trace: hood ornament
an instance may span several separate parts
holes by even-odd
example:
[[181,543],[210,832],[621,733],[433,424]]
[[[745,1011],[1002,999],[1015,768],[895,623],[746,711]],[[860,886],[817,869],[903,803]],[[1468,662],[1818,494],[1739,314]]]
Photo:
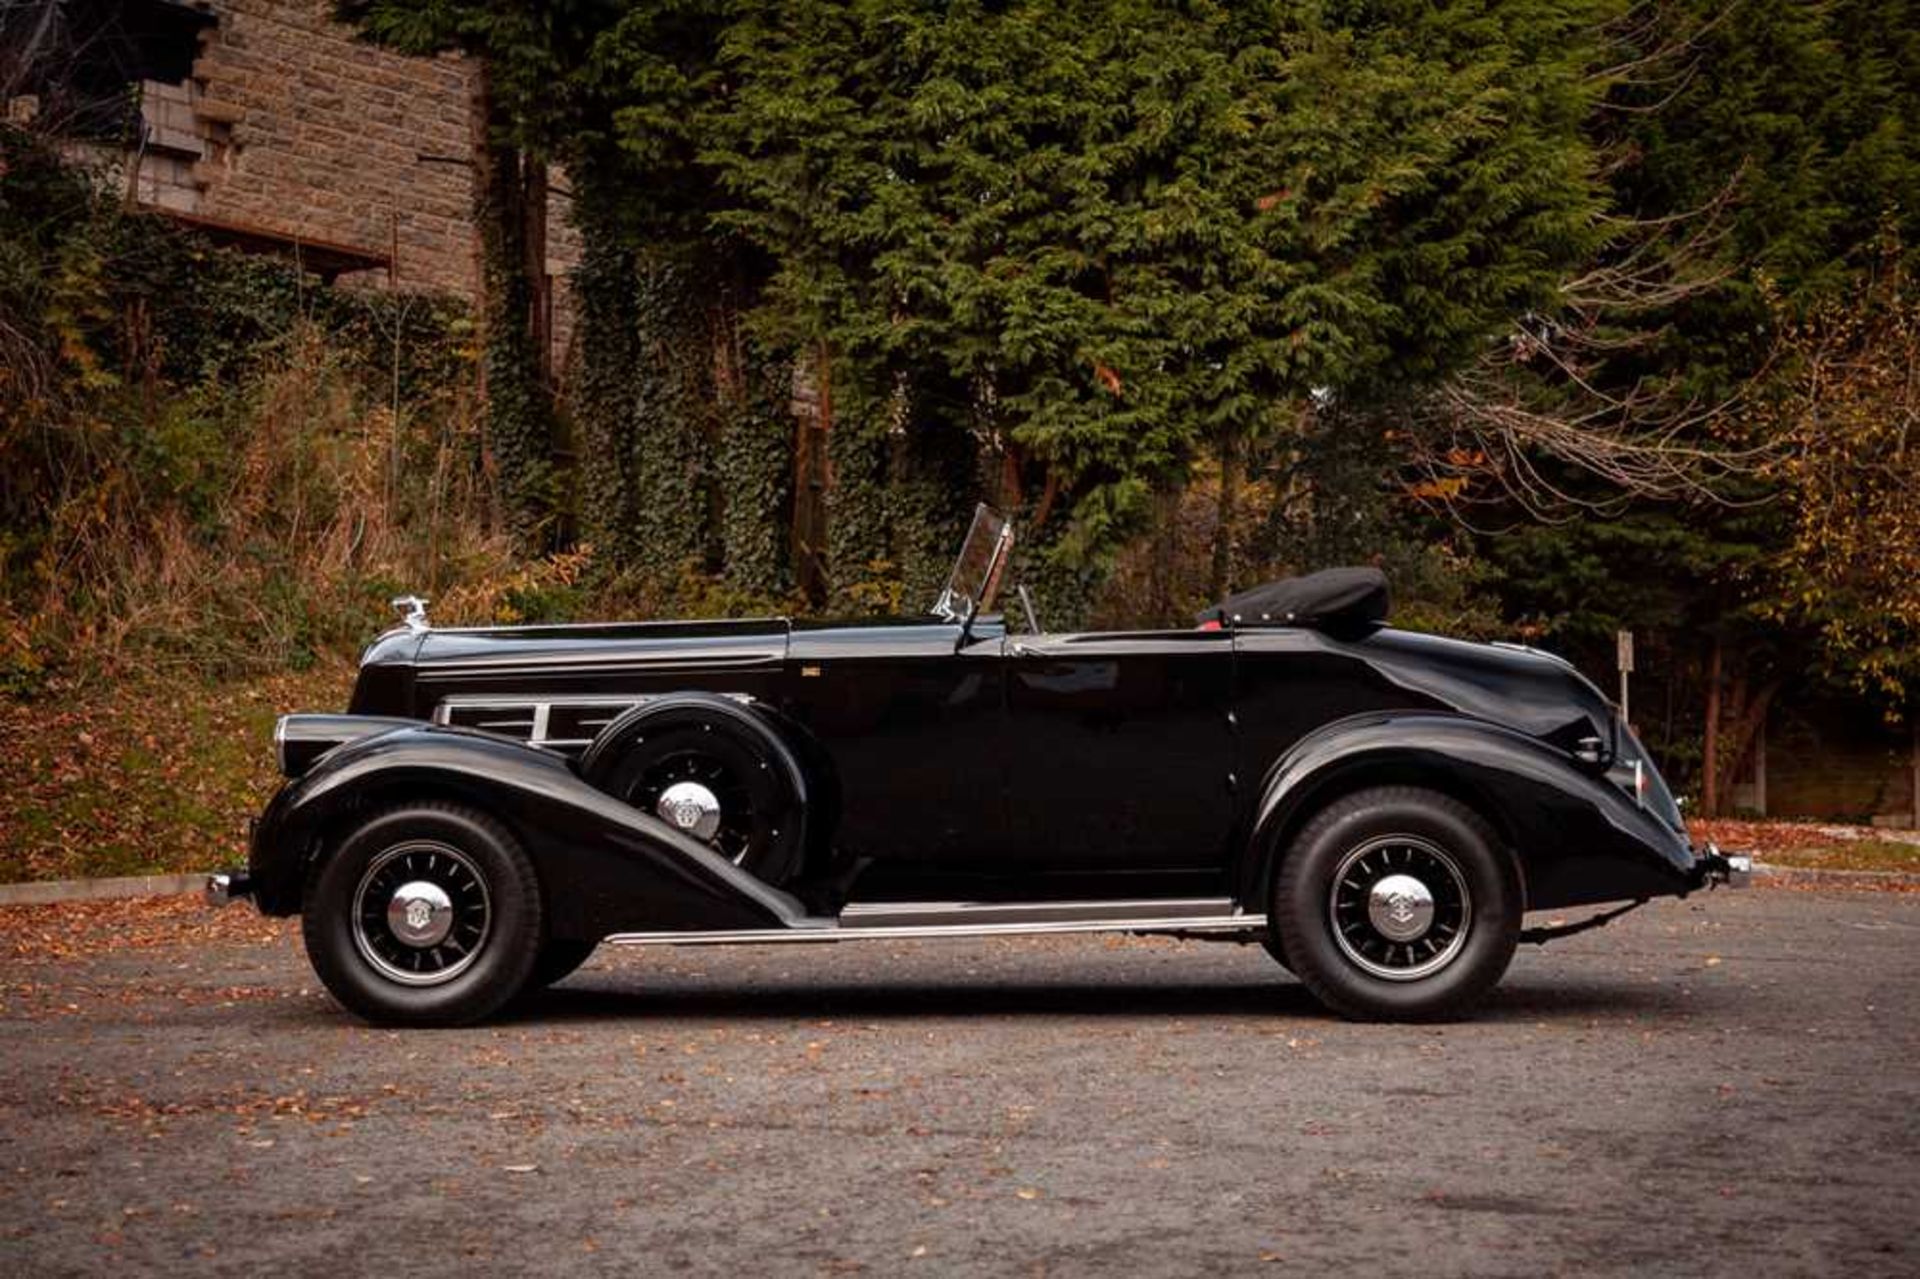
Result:
[[431,625],[427,613],[428,598],[409,594],[395,597],[390,601],[391,605],[400,612],[400,620],[411,633],[420,634],[429,630]]

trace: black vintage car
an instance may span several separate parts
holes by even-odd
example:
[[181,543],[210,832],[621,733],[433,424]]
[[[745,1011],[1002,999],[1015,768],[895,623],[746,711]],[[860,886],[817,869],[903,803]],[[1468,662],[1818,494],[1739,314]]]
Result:
[[1022,627],[990,612],[1012,541],[1008,523],[981,507],[945,593],[928,617],[851,623],[756,620],[471,629],[430,626],[421,602],[366,650],[348,713],[286,715],[275,732],[284,785],[256,823],[248,868],[209,881],[213,902],[249,895],[267,915],[300,914],[311,963],[340,1003],[373,1021],[420,1025],[471,1022],[575,969],[597,944],[791,943],[1107,931],[1261,943],[1331,1009],[1360,1018],[1431,1018],[1457,1013],[1501,978],[1517,946],[1611,918],[1523,931],[1523,913],[1680,895],[1745,876],[1745,860],[1691,847],[1674,798],[1608,700],[1563,660],[1527,648],[1462,642],[1387,628],[1385,581],[1373,570],[1338,570],[1269,585],[1225,601],[1192,630],[1048,634],[1021,589]]

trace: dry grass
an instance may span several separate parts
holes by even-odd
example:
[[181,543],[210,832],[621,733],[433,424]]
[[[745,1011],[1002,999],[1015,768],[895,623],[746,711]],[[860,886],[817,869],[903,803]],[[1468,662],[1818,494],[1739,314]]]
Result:
[[171,680],[153,676],[59,688],[31,701],[0,702],[0,731],[13,746],[0,754],[0,789],[8,797],[0,812],[0,881],[199,871],[245,862],[245,827],[278,783],[270,742],[273,719],[286,710],[340,708],[351,683],[351,667],[335,662],[304,672],[222,682]]
[[1710,839],[1729,851],[1750,852],[1765,864],[1800,869],[1920,873],[1920,832],[1813,822],[1719,820],[1692,822],[1691,829],[1696,839]]
[[589,555],[526,564],[501,530],[475,406],[467,390],[451,389],[399,405],[387,401],[310,325],[290,333],[244,388],[183,393],[156,411],[152,445],[95,450],[88,467],[74,470],[48,518],[42,551],[32,572],[15,577],[0,601],[0,675],[18,691],[52,675],[117,678],[130,673],[267,673],[353,652],[386,618],[386,599],[402,590],[437,596],[436,615],[449,620],[514,620],[533,599],[576,580]]

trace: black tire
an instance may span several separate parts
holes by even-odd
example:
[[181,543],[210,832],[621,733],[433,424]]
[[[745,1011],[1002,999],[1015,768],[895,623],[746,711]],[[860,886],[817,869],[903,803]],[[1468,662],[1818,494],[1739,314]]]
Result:
[[1327,1008],[1355,1020],[1413,1021],[1446,1019],[1460,1014],[1500,981],[1516,949],[1525,896],[1517,867],[1485,820],[1471,808],[1443,794],[1412,787],[1382,787],[1345,796],[1315,815],[1287,848],[1274,884],[1270,921],[1284,963]]
[[[354,828],[309,873],[303,907],[302,933],[311,964],[327,989],[346,1009],[378,1025],[453,1026],[479,1021],[501,1008],[526,985],[539,954],[543,925],[541,896],[534,869],[515,839],[499,822],[479,811],[453,804],[421,803],[380,811]],[[399,935],[412,916],[395,921],[402,888],[418,882],[436,886],[446,899],[444,940],[431,946],[409,942]],[[442,926],[430,907],[421,908],[422,938]]]
[[687,833],[764,882],[781,886],[799,870],[803,860],[804,816],[787,758],[770,730],[746,720],[747,712],[693,704],[668,709],[610,727],[581,760],[582,776],[593,786],[649,814],[673,821],[658,810],[665,789],[681,781],[702,785],[719,803],[720,827],[709,836]]
[[561,938],[548,940],[540,950],[525,988],[527,992],[543,989],[561,981],[578,969],[597,948],[597,943]]

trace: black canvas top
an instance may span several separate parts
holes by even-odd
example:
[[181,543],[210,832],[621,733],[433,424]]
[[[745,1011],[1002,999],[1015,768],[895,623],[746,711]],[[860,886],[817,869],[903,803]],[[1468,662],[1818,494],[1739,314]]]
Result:
[[1387,579],[1380,570],[1368,567],[1337,568],[1271,582],[1237,593],[1199,615],[1199,621],[1241,626],[1296,625],[1331,632],[1362,632],[1385,621],[1390,604]]

